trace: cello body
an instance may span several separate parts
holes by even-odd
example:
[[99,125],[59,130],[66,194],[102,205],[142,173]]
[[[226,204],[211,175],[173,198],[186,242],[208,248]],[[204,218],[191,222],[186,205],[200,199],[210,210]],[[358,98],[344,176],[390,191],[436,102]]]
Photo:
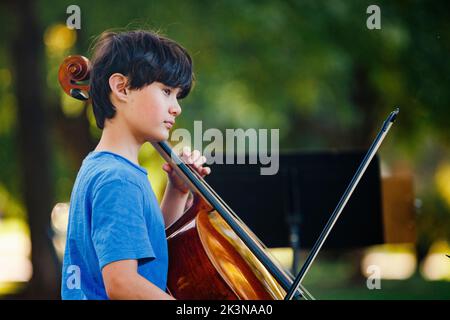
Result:
[[285,294],[284,290],[239,238],[216,211],[212,208],[199,196],[195,194],[193,204],[184,215],[185,219],[172,228],[168,228],[166,233],[168,242],[169,254],[168,290],[176,299],[227,300],[265,300],[282,299]]

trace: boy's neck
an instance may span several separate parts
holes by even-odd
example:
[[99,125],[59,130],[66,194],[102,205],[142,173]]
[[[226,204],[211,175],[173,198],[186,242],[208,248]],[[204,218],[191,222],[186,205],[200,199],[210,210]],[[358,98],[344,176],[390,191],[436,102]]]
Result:
[[105,125],[104,129],[103,129],[101,138],[99,142],[94,151],[108,151],[120,155],[134,163],[139,165],[138,157],[139,151],[143,143],[137,141],[135,137],[127,130],[121,126],[116,123],[113,125],[111,124]]

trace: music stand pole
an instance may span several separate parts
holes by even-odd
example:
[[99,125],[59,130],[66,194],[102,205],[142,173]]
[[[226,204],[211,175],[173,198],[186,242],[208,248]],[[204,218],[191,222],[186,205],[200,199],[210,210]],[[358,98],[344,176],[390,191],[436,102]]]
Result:
[[332,215],[326,225],[308,256],[303,266],[286,296],[284,300],[291,300],[312,264],[334,225],[342,212],[343,209],[351,196],[359,181],[363,175],[382,142],[399,113],[399,109],[398,108],[392,112],[384,122],[382,127],[376,138],[367,152],[364,158],[340,200]]

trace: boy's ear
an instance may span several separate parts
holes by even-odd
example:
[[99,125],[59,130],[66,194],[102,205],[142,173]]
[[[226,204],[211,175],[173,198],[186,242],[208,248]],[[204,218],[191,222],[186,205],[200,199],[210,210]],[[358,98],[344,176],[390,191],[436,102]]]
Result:
[[115,73],[110,76],[109,81],[109,85],[111,89],[112,94],[120,101],[124,101],[123,102],[127,100],[128,90],[128,78],[122,74],[118,73]]

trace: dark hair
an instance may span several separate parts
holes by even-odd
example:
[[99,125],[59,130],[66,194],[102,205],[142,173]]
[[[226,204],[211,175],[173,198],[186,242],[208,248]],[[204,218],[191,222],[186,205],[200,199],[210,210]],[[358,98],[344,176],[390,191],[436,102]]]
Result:
[[100,35],[93,48],[92,66],[90,80],[90,94],[97,125],[102,130],[104,126],[105,118],[113,118],[116,111],[109,98],[111,91],[108,80],[113,73],[120,73],[128,77],[128,89],[140,89],[156,81],[163,83],[168,86],[181,89],[177,99],[181,99],[189,95],[194,79],[191,58],[185,49],[174,41],[152,32],[140,30],[121,32],[105,32]]

